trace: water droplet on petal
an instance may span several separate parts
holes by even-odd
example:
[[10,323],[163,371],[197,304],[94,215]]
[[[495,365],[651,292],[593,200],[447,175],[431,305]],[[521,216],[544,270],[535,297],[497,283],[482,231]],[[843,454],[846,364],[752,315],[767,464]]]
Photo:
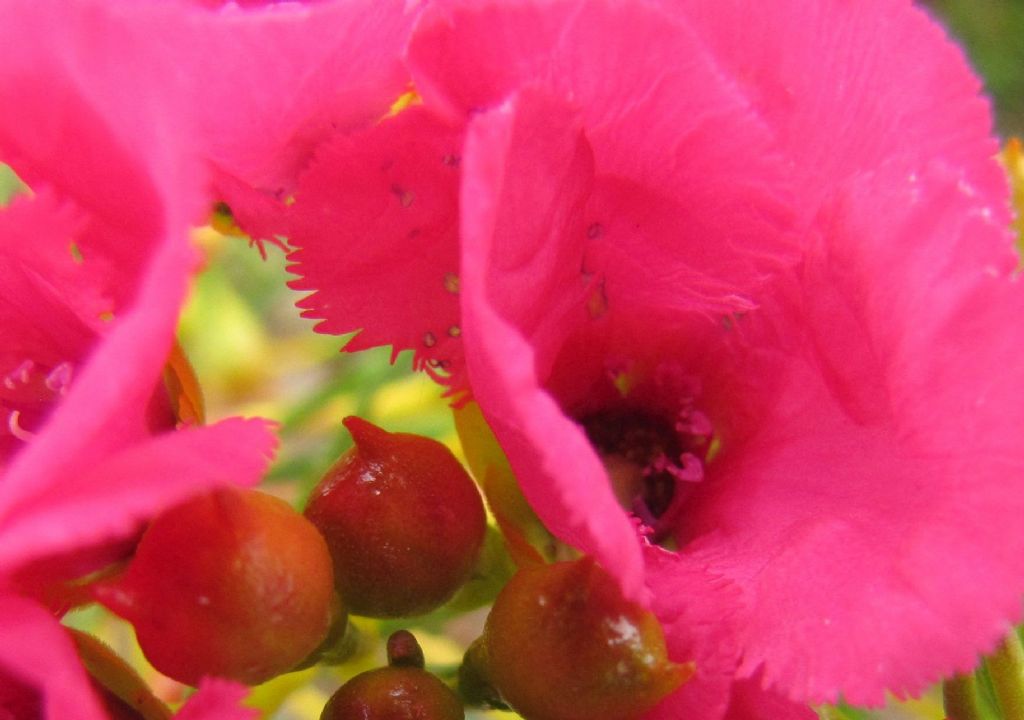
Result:
[[453,338],[457,338],[461,336],[461,330],[460,326],[456,325],[451,325],[446,333]]
[[597,223],[595,222],[588,226],[586,231],[586,235],[588,239],[595,239],[601,236],[603,232],[603,227],[601,223]]
[[436,337],[432,332],[426,332],[423,337],[423,343],[426,347],[430,348],[435,346],[437,342]]

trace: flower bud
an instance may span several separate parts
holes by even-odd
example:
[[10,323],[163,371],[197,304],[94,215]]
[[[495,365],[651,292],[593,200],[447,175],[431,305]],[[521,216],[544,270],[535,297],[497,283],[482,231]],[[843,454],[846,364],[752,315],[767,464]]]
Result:
[[351,613],[373,617],[404,617],[427,613],[449,600],[472,572],[483,541],[486,520],[482,501],[473,481],[448,449],[432,439],[405,433],[389,433],[355,416],[344,420],[356,444],[326,474],[312,494],[305,514],[325,537],[333,559],[336,585]]
[[135,556],[123,577],[95,586],[96,599],[132,623],[147,659],[162,673],[193,686],[206,674],[255,685],[293,668],[322,642],[339,610],[335,607],[330,557],[322,537],[308,521],[280,499],[256,491],[231,488],[216,491],[188,501],[158,516],[144,533]]
[[589,558],[574,561],[524,568],[509,582],[498,597],[486,623],[482,647],[475,657],[483,659],[486,678],[511,707],[530,720],[625,720],[641,716],[688,678],[693,667],[677,665],[668,659],[662,629],[654,615],[623,598],[616,583]]
[[331,697],[320,716],[320,720],[352,720],[356,718],[363,720],[464,720],[463,705],[454,692],[436,677],[423,669],[423,653],[414,637],[406,631],[400,630],[388,639],[389,666],[361,673],[350,680]]

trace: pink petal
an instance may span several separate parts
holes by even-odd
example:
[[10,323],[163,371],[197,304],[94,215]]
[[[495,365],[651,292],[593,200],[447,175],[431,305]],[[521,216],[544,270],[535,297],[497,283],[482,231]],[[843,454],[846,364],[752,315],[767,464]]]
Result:
[[10,674],[0,670],[0,720],[19,720],[19,718],[38,718],[41,714],[41,701],[37,691],[14,679]]
[[[675,227],[676,237],[686,245],[685,257],[701,272],[749,279],[756,256],[785,253],[787,246],[773,225],[788,214],[789,180],[770,133],[731,82],[720,71],[701,39],[677,19],[646,4],[566,1],[549,3],[441,2],[424,14],[410,43],[409,60],[415,83],[427,106],[460,119],[480,109],[494,106],[523,86],[539,87],[578,110],[594,155],[595,170],[610,198],[597,200],[596,210],[608,210],[609,203],[628,206],[630,193],[645,195],[646,205],[632,208],[645,221],[659,223],[678,210],[691,219],[686,228]],[[648,261],[632,259],[647,271],[658,271],[657,254],[668,248],[649,247]],[[617,219],[608,213],[588,220],[601,226]],[[624,252],[612,255],[615,261],[631,259]],[[743,248],[739,258],[731,253],[736,246]],[[607,244],[629,240],[621,235]]]
[[[208,160],[249,183],[275,188],[289,186],[318,143],[334,130],[361,127],[381,117],[409,84],[399,58],[415,14],[400,0],[272,4],[263,8],[211,11],[186,4],[83,1],[70,6],[56,0],[27,4],[4,0],[0,42],[6,48],[4,68],[0,69],[0,102],[17,110],[0,123],[0,150],[32,186],[45,179],[94,213],[96,242],[120,263],[141,260],[146,245],[133,236],[159,213],[153,187],[137,182],[140,159],[134,149],[166,147],[169,139],[188,146],[189,153],[148,153],[140,162],[174,180],[184,157]],[[111,196],[111,186],[123,191]]]
[[175,716],[179,720],[255,720],[258,716],[257,710],[241,707],[240,703],[248,695],[248,688],[230,681],[214,678],[206,678],[200,682],[198,690]]
[[[37,332],[43,332],[41,319],[50,317],[49,312],[66,313],[70,311],[80,318],[79,323],[87,325],[91,335],[101,324],[100,315],[113,309],[110,297],[105,297],[90,268],[75,259],[71,250],[72,243],[78,238],[85,222],[82,211],[71,202],[63,201],[44,188],[30,195],[21,195],[14,198],[10,205],[0,209],[0,251],[4,256],[3,268],[9,272],[17,268],[32,278],[33,291],[28,283],[2,293],[4,302],[15,304],[21,302],[19,296],[33,295],[33,302],[49,303],[49,307],[30,314],[30,304],[25,302],[22,321],[37,327]],[[0,327],[7,344],[16,336],[24,333],[22,326],[16,334],[10,326],[16,321],[13,314]],[[65,307],[58,311],[56,299]]]
[[652,609],[663,621],[670,658],[680,663],[694,662],[694,674],[680,689],[665,699],[646,716],[644,720],[674,720],[681,717],[690,720],[721,720],[729,705],[739,654],[734,623],[739,618],[740,594],[730,581],[707,570],[699,561],[652,546],[645,546],[644,556],[647,567],[647,582],[654,598]]
[[73,379],[75,367],[95,342],[100,323],[99,314],[103,304],[89,275],[73,262],[68,246],[79,216],[70,208],[58,206],[52,196],[45,194],[32,198],[20,197],[9,207],[0,210],[0,424],[0,469],[22,447],[29,436],[38,431]]
[[[518,97],[504,107],[476,118],[470,128],[463,160],[462,211],[463,320],[467,331],[467,361],[475,395],[511,462],[525,495],[548,528],[559,538],[594,555],[606,567],[613,569],[628,597],[641,598],[639,545],[633,528],[614,499],[601,464],[578,426],[565,417],[553,398],[541,388],[536,357],[548,354],[547,348],[532,348],[522,333],[543,333],[543,326],[563,327],[573,311],[583,315],[586,283],[579,273],[579,263],[566,260],[582,251],[559,238],[583,236],[582,199],[589,184],[592,165],[588,149],[572,115],[561,104],[532,93]],[[501,314],[514,305],[521,328]]]
[[89,684],[88,677],[79,661],[73,644],[66,631],[46,610],[31,602],[14,596],[0,593],[0,674],[9,673],[27,685],[40,690],[47,720],[65,720],[69,718],[84,720],[106,720],[106,716]]
[[[792,696],[817,702],[836,700],[839,691],[854,704],[882,703],[884,690],[913,694],[935,679],[970,667],[1020,615],[1021,580],[1024,576],[1024,534],[1015,531],[1024,510],[1024,464],[1018,430],[1024,425],[1024,373],[1018,360],[1024,338],[1018,330],[1024,296],[1011,274],[1015,264],[1009,233],[953,173],[939,167],[911,180],[901,173],[861,180],[837,196],[820,218],[820,240],[805,264],[796,298],[783,284],[779,301],[743,322],[748,329],[732,340],[745,366],[718,354],[719,379],[709,372],[712,387],[737,372],[766,381],[755,411],[737,413],[738,431],[728,439],[686,516],[686,537],[715,532],[702,542],[716,553],[715,567],[744,589],[748,606],[742,673],[763,672],[765,682]],[[752,407],[748,394],[737,387],[734,406]],[[829,647],[828,653],[807,653],[806,647]]]
[[[100,542],[120,539],[135,530],[142,519],[191,493],[223,482],[255,483],[265,466],[273,441],[265,424],[229,421],[218,426],[155,437],[152,433],[167,429],[161,375],[169,353],[188,279],[198,260],[187,240],[189,225],[204,203],[200,168],[183,149],[190,135],[184,119],[188,96],[179,85],[178,57],[166,51],[192,19],[209,15],[174,4],[80,2],[72,5],[44,0],[34,4],[4,3],[0,40],[11,54],[0,67],[0,103],[16,110],[0,118],[0,151],[40,194],[31,203],[17,205],[0,222],[0,252],[10,259],[0,280],[9,291],[0,310],[22,318],[5,332],[14,334],[13,348],[44,365],[52,359],[73,365],[69,391],[34,437],[18,434],[26,441],[0,477],[0,565],[7,574],[30,560],[83,553],[92,558]],[[108,326],[93,317],[96,296],[113,298],[116,318]],[[80,268],[67,261],[72,240],[84,256]],[[78,316],[85,331],[67,319]]]
[[391,344],[395,353],[414,348],[417,368],[429,363],[445,371],[462,364],[459,319],[457,229],[460,133],[440,124],[421,108],[412,108],[363,133],[337,135],[318,153],[316,161],[302,177],[289,216],[292,270],[302,278],[291,283],[292,288],[316,291],[298,303],[306,316],[322,319],[316,330],[337,335],[362,329],[345,347],[350,351]]
[[[494,105],[521,86],[540,87],[577,109],[594,157],[594,178],[588,191],[582,231],[570,241],[577,245],[575,264],[590,278],[588,305],[591,316],[614,315],[620,320],[590,332],[587,322],[539,351],[571,354],[576,368],[623,349],[608,347],[622,341],[628,353],[648,328],[663,335],[667,323],[690,322],[693,312],[722,314],[751,309],[754,295],[767,273],[795,260],[796,242],[787,228],[792,212],[787,208],[789,179],[769,133],[716,66],[698,37],[666,14],[642,4],[554,2],[546,5],[454,2],[426,13],[410,45],[410,64],[427,106],[459,116]],[[541,381],[568,406],[591,388],[568,388],[589,372],[567,370],[554,379],[548,377],[549,358],[539,360]],[[609,342],[608,328],[629,326],[629,332]],[[529,202],[514,198],[520,205],[507,215],[528,213]],[[628,314],[643,324],[620,321]],[[531,287],[530,295],[548,289]]]
[[254,485],[261,479],[275,444],[266,422],[231,419],[205,428],[185,429],[138,442],[69,477],[65,476],[52,486],[26,488],[8,480],[0,488],[0,569],[12,569],[29,561],[129,535],[144,519],[198,492],[227,483]]
[[[663,6],[670,19],[643,8],[627,22],[602,3],[494,4],[443,3],[424,18],[409,54],[426,105],[457,119],[477,110],[467,141],[462,193],[463,305],[468,368],[477,398],[508,452],[527,495],[557,535],[600,556],[613,572],[632,573],[629,552],[603,544],[596,527],[619,527],[597,458],[567,414],[590,394],[618,355],[650,364],[662,357],[698,376],[721,449],[679,526],[685,555],[699,555],[742,590],[736,640],[741,671],[752,685],[736,694],[737,714],[763,697],[789,713],[783,698],[879,702],[884,688],[906,693],[971,662],[1020,613],[1021,539],[1012,535],[1024,496],[1012,480],[1021,476],[1019,338],[1019,293],[1006,277],[1014,262],[1005,233],[1006,199],[976,82],[933,24],[907,5],[797,4],[759,8],[753,23],[750,3],[715,4]],[[543,162],[558,153],[510,151],[519,99],[499,105],[524,85],[540,88],[578,108],[594,156],[593,208],[609,213],[562,227],[546,249],[567,265],[535,273],[543,293],[510,299],[516,273],[540,236],[521,219],[563,188],[561,173],[525,193],[506,166]],[[617,52],[622,45],[660,47],[656,29],[669,26],[681,59],[653,52],[658,63],[622,88],[635,53]],[[659,119],[694,130],[693,168],[709,167],[712,190],[701,196],[703,177],[677,158],[671,135],[659,135]],[[715,137],[716,120],[687,125],[699,110],[669,100],[692,91],[736,132]],[[545,289],[548,277],[572,278],[579,268],[607,273],[578,304],[573,280]],[[710,211],[672,196],[662,201],[664,178],[688,178]],[[759,149],[752,180],[719,152],[748,145]],[[592,227],[597,235],[611,229],[608,254],[569,252]],[[671,245],[673,228],[683,238],[693,217],[712,239],[706,246]],[[653,127],[628,122],[634,105],[668,96],[643,116]],[[793,201],[792,214],[771,205],[771,178],[782,176],[780,201]],[[691,73],[672,95],[672,69],[690,63]],[[562,314],[582,307],[591,314],[566,323]],[[626,70],[585,75],[605,62]],[[799,246],[807,259],[787,272]],[[824,645],[836,651],[811,655],[803,649]],[[935,157],[956,170],[928,169]],[[547,133],[567,121],[554,112]],[[905,52],[918,60],[893,69]],[[509,281],[489,276],[492,262]],[[708,42],[693,41],[689,22]]]
[[793,702],[778,694],[760,687],[757,680],[738,680],[733,684],[729,707],[723,720],[817,720],[820,716],[807,705]]
[[92,465],[107,454],[149,434],[147,408],[169,353],[180,305],[184,297],[186,276],[194,261],[193,251],[182,242],[169,240],[156,256],[133,308],[118,319],[104,341],[95,348],[79,372],[58,412],[53,415],[42,433],[25,447],[8,469],[0,488],[0,498],[13,491],[12,486],[39,489],[65,477],[74,477],[82,467]]
[[198,127],[193,141],[223,170],[252,185],[267,188],[292,187],[295,177],[320,143],[333,133],[361,128],[382,117],[409,84],[400,59],[414,15],[403,0],[350,0],[339,2],[270,4],[264,8],[189,15],[183,32],[164,31],[167,53],[178,61]]
[[98,284],[121,305],[137,291],[136,281],[163,233],[176,222],[167,216],[166,198],[172,194],[184,220],[192,220],[199,206],[198,179],[180,149],[187,136],[177,118],[185,104],[171,82],[154,85],[153,78],[175,78],[175,59],[154,51],[153,37],[159,36],[169,5],[135,4],[136,10],[123,13],[129,4],[87,2],[72,4],[44,1],[30,4],[10,2],[0,6],[6,21],[0,29],[0,43],[5,49],[5,61],[0,69],[0,105],[14,109],[0,120],[0,153],[35,190],[50,187],[61,200],[72,200],[82,212],[83,226],[75,239]]
[[744,0],[707,3],[700,0],[663,0],[662,4],[689,23],[710,49],[720,68],[773,131],[799,177],[800,192],[808,201],[804,207],[812,209],[818,203],[809,201],[853,175],[899,158],[912,167],[937,156],[964,170],[965,181],[983,193],[1002,194],[1006,178],[988,159],[999,150],[992,134],[988,102],[979,96],[980,84],[958,48],[926,13],[905,0],[872,0],[854,3],[832,0],[810,3],[794,0],[753,5]]

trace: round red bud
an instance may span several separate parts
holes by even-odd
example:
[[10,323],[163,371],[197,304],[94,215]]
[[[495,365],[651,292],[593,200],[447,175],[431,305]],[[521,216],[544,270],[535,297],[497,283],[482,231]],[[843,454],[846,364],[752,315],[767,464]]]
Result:
[[624,599],[615,581],[588,557],[575,561],[529,567],[519,571],[499,594],[485,625],[482,651],[476,656],[484,658],[486,678],[511,707],[530,720],[629,720],[640,717],[688,678],[693,667],[677,665],[668,659],[662,628],[652,613]]
[[334,564],[335,582],[351,613],[372,617],[410,617],[428,612],[448,601],[471,574],[482,546],[486,526],[485,511],[475,484],[452,453],[438,441],[412,434],[387,432],[355,416],[343,420],[356,443],[327,473],[314,490],[304,513],[326,538]]
[[351,679],[334,693],[323,710],[319,720],[455,720],[464,720],[463,705],[454,692],[436,677],[422,668],[423,653],[414,637],[408,631],[401,630],[391,635],[388,641],[389,666],[362,673]]
[[256,685],[293,668],[322,643],[332,622],[341,612],[334,594],[330,555],[317,529],[282,500],[258,491],[230,488],[196,497],[157,516],[145,532],[125,575],[94,587],[95,598],[132,623],[147,659],[159,671],[185,684],[196,685],[204,675],[221,677]]

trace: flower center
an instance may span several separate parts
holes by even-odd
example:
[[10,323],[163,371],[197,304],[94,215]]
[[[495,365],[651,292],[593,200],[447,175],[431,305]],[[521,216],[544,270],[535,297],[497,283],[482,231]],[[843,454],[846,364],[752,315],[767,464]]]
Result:
[[615,494],[621,504],[651,530],[655,540],[662,540],[674,531],[685,498],[695,484],[703,479],[710,431],[710,425],[704,416],[692,411],[672,421],[646,410],[626,407],[604,409],[583,417],[581,423],[589,440],[602,458]]
[[29,359],[14,364],[0,378],[0,445],[0,463],[15,445],[31,440],[44,422],[53,404],[66,394],[72,381],[73,367],[70,362],[59,362],[52,366],[44,365]]

